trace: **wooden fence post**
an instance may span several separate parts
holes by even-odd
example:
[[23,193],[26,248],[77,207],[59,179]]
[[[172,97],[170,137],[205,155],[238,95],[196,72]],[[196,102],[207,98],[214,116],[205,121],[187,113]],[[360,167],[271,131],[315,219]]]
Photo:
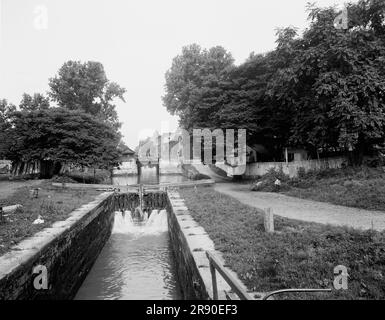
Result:
[[0,207],[0,225],[4,223],[5,223],[5,221],[4,212],[2,207]]
[[212,280],[213,298],[213,300],[218,300],[218,289],[217,285],[216,272],[215,268],[212,263],[210,259],[209,258],[210,264],[210,269]]
[[264,225],[265,231],[269,233],[273,233],[274,231],[274,215],[271,208],[268,208],[264,210]]

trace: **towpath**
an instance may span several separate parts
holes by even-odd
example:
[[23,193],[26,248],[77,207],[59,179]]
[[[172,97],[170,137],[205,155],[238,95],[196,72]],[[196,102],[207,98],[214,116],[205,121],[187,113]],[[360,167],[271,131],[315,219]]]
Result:
[[260,209],[271,208],[275,214],[284,217],[305,221],[342,226],[352,227],[358,229],[374,229],[378,231],[385,231],[385,212],[364,210],[362,209],[347,207],[297,198],[274,193],[254,192],[250,190],[250,186],[245,184],[231,183],[217,183],[214,188],[220,192],[228,195],[247,205]]

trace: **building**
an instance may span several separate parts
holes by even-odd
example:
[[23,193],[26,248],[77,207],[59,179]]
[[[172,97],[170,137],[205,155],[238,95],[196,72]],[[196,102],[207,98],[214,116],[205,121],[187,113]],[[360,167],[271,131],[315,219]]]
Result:
[[114,170],[113,174],[116,175],[135,175],[138,173],[137,164],[137,156],[135,152],[133,150],[126,146],[124,146],[122,151],[122,155],[120,159],[120,166]]
[[255,144],[250,146],[248,144],[247,146],[246,155],[247,163],[253,163],[265,161],[269,157],[269,153],[265,147],[263,145],[259,144]]
[[291,162],[295,162],[308,160],[308,153],[305,149],[299,148],[286,148],[285,151],[285,161],[286,163]]

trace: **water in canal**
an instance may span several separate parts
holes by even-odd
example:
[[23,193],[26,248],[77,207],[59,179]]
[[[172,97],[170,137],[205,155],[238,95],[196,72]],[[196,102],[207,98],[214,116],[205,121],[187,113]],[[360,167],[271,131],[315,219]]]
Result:
[[137,221],[133,220],[131,212],[126,211],[124,215],[120,212],[115,213],[115,220],[112,234],[78,292],[75,299],[82,300],[86,299],[97,300],[163,300],[180,298],[174,269],[167,224],[167,212],[154,210],[148,219],[147,213]]
[[[145,212],[142,217],[133,219],[131,212],[127,211],[123,214],[116,211],[112,234],[78,292],[75,298],[81,300],[87,299],[94,300],[136,300],[140,299],[147,300],[179,299],[180,297],[175,273],[167,223],[167,211],[154,211],[149,215]],[[181,175],[174,175],[158,176],[155,168],[143,168],[141,176],[118,176],[113,178],[113,184],[127,185],[140,183],[147,184],[156,184],[164,182],[180,182],[189,180]]]
[[142,167],[141,174],[140,176],[136,175],[125,175],[115,176],[112,178],[113,184],[120,185],[146,184],[151,185],[155,184],[168,183],[178,183],[182,182],[189,181],[189,179],[180,174],[157,175],[155,167],[151,168],[147,167]]

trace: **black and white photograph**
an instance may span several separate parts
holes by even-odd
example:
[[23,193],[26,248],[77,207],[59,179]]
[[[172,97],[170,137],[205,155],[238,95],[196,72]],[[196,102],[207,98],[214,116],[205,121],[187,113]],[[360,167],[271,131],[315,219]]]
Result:
[[136,319],[250,319],[245,311],[258,309],[258,305],[280,301],[385,300],[385,0],[193,0],[0,0],[0,300],[99,300],[125,300],[137,314]]

